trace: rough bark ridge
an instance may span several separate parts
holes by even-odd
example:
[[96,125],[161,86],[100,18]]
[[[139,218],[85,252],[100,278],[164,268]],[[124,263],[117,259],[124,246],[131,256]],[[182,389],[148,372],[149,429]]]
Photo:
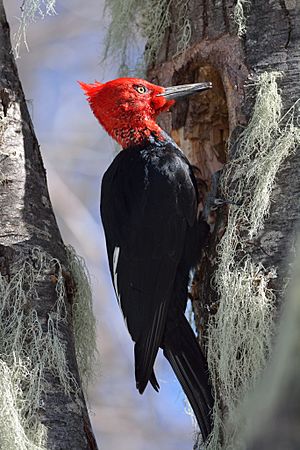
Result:
[[[34,267],[37,263],[34,257],[37,247],[52,263],[48,267],[44,267],[35,283],[35,295],[29,296],[27,305],[22,314],[26,315],[35,310],[42,326],[42,334],[47,332],[47,324],[57,304],[56,282],[58,277],[56,259],[67,272],[67,260],[65,248],[58,229],[51,205],[47,187],[45,171],[19,79],[11,48],[8,25],[2,1],[0,1],[0,146],[0,202],[1,206],[0,227],[0,274],[7,283],[20,271],[25,262]],[[45,393],[38,411],[38,419],[47,429],[47,438],[45,447],[54,450],[67,450],[72,449],[85,450],[97,448],[92,432],[83,395],[80,389],[76,392],[67,394],[58,376],[45,369]],[[75,355],[73,333],[71,320],[72,314],[71,308],[72,298],[66,276],[65,281],[66,296],[64,300],[68,317],[59,324],[59,342],[64,348],[68,367],[79,388],[80,383]],[[4,445],[0,435],[0,448]],[[24,449],[30,448],[24,445]]]
[[[187,17],[191,23],[192,33],[188,49],[181,56],[176,56],[177,40],[176,27],[171,25],[162,45],[156,64],[148,70],[149,79],[164,85],[168,85],[208,80],[213,81],[215,87],[211,92],[177,106],[174,112],[164,118],[164,124],[196,165],[200,166],[200,176],[205,193],[210,184],[210,174],[220,168],[226,160],[230,161],[234,157],[236,149],[234,143],[252,115],[255,102],[255,93],[251,81],[264,72],[282,71],[284,77],[278,81],[282,94],[283,108],[286,112],[300,97],[299,75],[300,67],[300,3],[293,0],[253,0],[245,2],[246,24],[247,32],[240,40],[236,34],[237,28],[233,19],[236,2],[231,0],[193,0],[188,3]],[[263,228],[248,242],[243,255],[250,256],[253,263],[264,267],[267,274],[275,269],[278,277],[270,279],[267,288],[272,290],[276,297],[276,305],[279,312],[284,297],[283,292],[289,275],[287,261],[294,247],[300,214],[300,203],[296,200],[299,195],[300,153],[295,150],[284,162],[277,174],[275,186],[272,191],[269,215],[265,218]],[[218,294],[212,286],[211,280],[218,263],[218,251],[216,247],[223,235],[227,219],[227,211],[224,207],[214,219],[215,225],[209,248],[202,259],[193,289],[195,317],[200,336],[205,332],[209,317],[218,309]],[[172,23],[176,23],[176,7],[171,11]],[[232,145],[227,151],[227,135]],[[237,353],[236,360],[242,356]],[[221,404],[222,391],[219,395]],[[272,441],[273,449],[276,441]]]

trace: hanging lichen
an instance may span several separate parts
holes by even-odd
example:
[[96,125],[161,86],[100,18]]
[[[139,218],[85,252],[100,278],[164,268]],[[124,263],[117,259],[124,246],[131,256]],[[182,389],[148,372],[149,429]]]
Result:
[[[77,383],[67,365],[64,345],[60,338],[60,326],[66,321],[65,294],[64,281],[60,264],[57,260],[50,257],[39,249],[35,247],[30,258],[31,262],[25,261],[16,274],[9,279],[0,274],[0,371],[1,383],[0,392],[1,416],[0,420],[1,440],[1,450],[35,450],[42,449],[47,434],[45,428],[38,419],[46,389],[45,374],[49,373],[58,378],[66,394],[76,393],[78,389]],[[38,285],[54,266],[56,270],[56,286],[57,300],[45,324],[39,316],[37,312],[30,304],[38,299]]]
[[[238,409],[241,402],[252,388],[265,365],[271,351],[274,322],[274,294],[269,287],[269,281],[276,276],[276,270],[271,267],[267,269],[252,259],[248,251],[249,243],[264,226],[264,220],[269,212],[271,192],[274,187],[277,173],[286,157],[291,154],[300,140],[300,129],[294,125],[298,101],[282,118],[282,103],[276,80],[282,75],[273,72],[260,75],[254,85],[257,91],[256,99],[251,120],[235,144],[236,153],[225,169],[222,182],[224,197],[230,197],[238,206],[230,205],[227,228],[218,248],[219,262],[214,281],[220,299],[217,313],[211,317],[208,334],[208,362],[217,401],[214,408],[214,429],[207,450],[232,449],[238,450],[237,439],[238,431],[241,426]],[[231,447],[234,440],[235,446]]]
[[[79,387],[67,364],[65,344],[61,338],[60,328],[66,324],[67,318],[65,280],[60,262],[37,248],[33,248],[30,256],[11,278],[0,275],[0,375],[1,379],[0,396],[1,415],[0,420],[1,450],[43,450],[47,435],[47,429],[40,423],[39,416],[47,390],[47,374],[58,378],[65,394],[77,397]],[[87,272],[82,260],[69,247],[68,252],[69,270],[75,282],[75,288],[73,297],[74,329],[79,369],[85,385],[91,374],[95,351],[95,321],[92,313],[91,294]],[[39,300],[39,284],[49,277],[55,285],[57,300],[46,320],[38,315],[37,311],[32,305]]]
[[[132,0],[128,1],[122,0],[106,0],[106,8],[109,12],[110,16],[110,22],[107,37],[105,56],[109,53],[117,54],[121,63],[121,69],[127,68],[130,64],[130,49],[138,40],[139,35],[145,38],[146,44],[144,55],[144,67],[154,62],[157,56],[167,29],[173,24],[178,38],[177,50],[177,54],[183,52],[188,46],[191,36],[191,26],[188,17],[188,0]],[[173,6],[178,13],[174,24],[172,23],[170,11]]]
[[[187,49],[191,39],[192,31],[191,22],[189,16],[189,0],[182,0],[106,0],[105,4],[106,8],[109,12],[110,19],[105,48],[105,58],[111,53],[117,56],[120,62],[120,72],[122,75],[138,71],[140,75],[145,71],[147,67],[155,62],[168,28],[172,26],[172,31],[176,38],[177,46],[174,56],[179,55]],[[246,32],[246,28],[247,14],[252,0],[237,0],[233,12],[233,19],[237,29],[237,36],[242,37]],[[137,52],[142,52],[142,49],[137,48],[136,44],[142,36],[145,40],[145,46],[143,62],[138,57],[138,63],[134,65],[134,70],[132,67]],[[171,15],[172,8],[176,13]]]
[[13,48],[17,59],[20,55],[20,49],[22,44],[24,44],[27,50],[29,49],[27,41],[27,31],[28,27],[31,23],[36,21],[38,17],[44,18],[47,15],[52,15],[56,14],[55,8],[56,0],[23,0],[23,1],[20,7],[21,13],[19,20],[19,26],[17,32],[14,34],[13,39],[14,43]]
[[237,0],[234,9],[234,21],[237,27],[237,34],[240,38],[241,37],[246,33],[246,19],[247,21],[246,15],[246,11],[250,4],[250,0]]
[[175,24],[175,32],[178,37],[177,44],[177,50],[175,56],[179,55],[186,50],[188,46],[191,39],[192,30],[191,27],[191,23],[188,17],[189,0],[183,1],[179,0],[175,6],[176,10],[178,11],[177,16],[177,20]]
[[97,350],[96,349],[96,321],[93,313],[91,283],[88,271],[84,259],[77,255],[73,247],[66,247],[68,260],[68,268],[75,285],[73,297],[73,318],[76,356],[81,380],[86,393],[88,385],[93,378],[93,374]]

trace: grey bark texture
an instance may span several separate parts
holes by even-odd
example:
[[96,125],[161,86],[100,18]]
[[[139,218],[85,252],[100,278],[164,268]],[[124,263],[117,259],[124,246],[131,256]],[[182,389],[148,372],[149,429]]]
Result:
[[[288,110],[300,97],[300,2],[296,0],[252,0],[243,3],[246,19],[246,34],[240,39],[237,35],[237,27],[233,19],[236,0],[190,0],[187,17],[191,25],[191,37],[187,50],[180,55],[176,55],[179,36],[176,2],[172,2],[171,13],[171,24],[167,32],[156,61],[148,70],[149,79],[165,86],[199,81],[213,81],[214,88],[209,101],[192,99],[176,106],[175,110],[164,117],[163,124],[184,149],[191,160],[199,167],[203,179],[209,184],[210,171],[207,167],[207,155],[211,155],[211,160],[215,170],[234,155],[234,147],[227,150],[226,141],[229,134],[232,143],[251,118],[256,93],[247,84],[248,76],[253,77],[265,71],[282,71],[284,75],[280,82],[284,111]],[[298,148],[284,163],[276,177],[276,185],[272,193],[270,212],[264,223],[264,227],[247,247],[247,251],[255,262],[263,264],[267,271],[276,268],[278,278],[270,280],[269,286],[275,292],[278,316],[285,298],[284,289],[289,276],[289,261],[299,229],[300,207],[299,195],[300,179],[300,153]],[[264,431],[248,449],[300,449],[299,370],[296,389],[295,375],[291,378],[282,397],[284,401],[279,403],[268,420]],[[209,316],[218,306],[218,296],[210,281],[216,267],[216,247],[226,227],[227,210],[224,206],[217,214],[215,228],[195,279],[193,302],[197,327],[200,335],[205,337],[205,330]]]
[[[1,275],[9,279],[17,272],[25,261],[34,265],[33,249],[38,248],[50,257],[59,260],[67,275],[68,271],[66,252],[53,212],[48,192],[45,171],[22,89],[10,44],[9,27],[6,18],[2,0],[0,4],[0,169],[0,267]],[[47,390],[39,415],[40,421],[48,429],[46,448],[53,450],[88,450],[97,448],[93,435],[82,390],[76,395],[67,395],[58,378],[49,372],[46,376]],[[35,309],[41,322],[45,324],[57,301],[57,294],[55,290],[56,266],[46,269],[39,278],[37,285],[37,295],[27,307]],[[59,333],[61,342],[66,348],[67,363],[71,372],[80,386],[80,382],[76,360],[72,324],[72,293],[65,300],[67,307],[67,322],[60,326]],[[66,278],[66,293],[70,292],[67,287],[69,274]]]

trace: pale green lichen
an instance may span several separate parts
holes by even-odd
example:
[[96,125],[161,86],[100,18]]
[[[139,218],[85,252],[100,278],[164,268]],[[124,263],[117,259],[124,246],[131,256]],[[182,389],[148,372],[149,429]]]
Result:
[[21,15],[19,18],[19,26],[17,31],[13,37],[13,47],[16,58],[20,57],[20,49],[23,43],[28,51],[29,49],[27,39],[27,31],[28,27],[31,23],[36,21],[38,17],[43,18],[48,15],[55,15],[56,13],[55,8],[56,0],[23,0],[21,7]]
[[[110,21],[107,36],[105,55],[112,54],[117,55],[120,61],[120,71],[122,75],[132,72],[132,64],[134,59],[134,55],[141,50],[136,47],[136,43],[140,41],[139,37],[145,38],[146,44],[144,55],[144,65],[139,58],[138,67],[139,74],[146,70],[144,69],[155,62],[167,30],[171,25],[177,42],[177,47],[174,56],[179,55],[187,49],[191,39],[192,30],[191,21],[189,17],[189,1],[187,0],[111,0],[106,0],[106,10],[109,11]],[[247,10],[248,11],[251,0],[237,0],[234,8],[233,19],[237,28],[237,33],[240,38],[246,33]],[[171,16],[171,9],[177,12]]]
[[241,37],[246,34],[246,22],[247,20],[246,15],[246,11],[250,4],[250,0],[237,0],[234,9],[234,21],[237,27],[237,34],[240,38]]
[[188,17],[188,12],[189,0],[185,0],[187,1],[182,1],[178,2],[178,18],[176,22],[176,32],[179,37],[177,44],[177,51],[175,56],[185,51],[190,43],[192,31],[191,23]]
[[[32,250],[30,262],[25,260],[17,272],[10,278],[0,275],[0,375],[1,379],[0,398],[1,415],[0,419],[1,449],[10,450],[20,449],[29,450],[39,450],[44,448],[47,431],[39,420],[39,412],[43,405],[43,400],[47,390],[45,378],[49,373],[58,378],[62,387],[67,395],[76,394],[79,388],[75,379],[68,368],[65,351],[65,345],[60,338],[60,326],[66,321],[65,294],[64,282],[61,266],[58,260],[52,258],[38,248]],[[32,307],[32,302],[37,301],[39,283],[55,269],[57,274],[56,279],[56,286],[57,300],[46,321],[38,316],[37,310]]]
[[69,246],[67,248],[68,265],[72,278],[75,283],[75,288],[73,296],[73,317],[76,357],[83,387],[86,393],[87,388],[93,377],[97,351],[96,348],[96,321],[93,313],[92,298],[91,283],[88,271],[84,259],[77,255],[73,247]]
[[[122,0],[106,0],[106,8],[109,12],[110,16],[110,22],[107,37],[105,56],[109,53],[117,54],[121,62],[121,70],[128,69],[131,63],[131,58],[130,51],[137,41],[138,36],[144,37],[146,41],[146,46],[144,54],[144,66],[151,64],[155,61],[168,27],[174,25],[178,39],[177,50],[176,54],[183,52],[187,47],[190,41],[191,35],[191,25],[188,16],[188,6],[189,2],[186,0],[132,0],[128,1]],[[177,9],[176,20],[174,24],[171,21],[171,17],[170,10],[172,6]],[[138,70],[141,72],[141,63]]]
[[[42,408],[47,389],[46,375],[51,374],[59,379],[61,387],[67,395],[73,394],[75,401],[79,391],[79,387],[67,364],[65,344],[61,337],[60,328],[66,324],[67,317],[65,280],[60,262],[39,249],[35,248],[14,275],[10,278],[0,275],[0,375],[1,379],[0,396],[1,415],[0,420],[1,450],[43,450],[48,432],[39,419],[39,412]],[[76,354],[80,373],[85,389],[91,377],[96,348],[95,321],[92,311],[92,297],[89,277],[83,259],[78,256],[72,248],[67,247],[68,270],[75,285],[73,295],[73,317]],[[39,299],[38,289],[41,281],[53,277],[57,298],[56,302],[46,319],[39,317],[37,310],[31,305]]]
[[282,117],[282,103],[277,81],[281,73],[262,73],[254,84],[257,91],[256,99],[251,120],[235,144],[236,154],[223,171],[222,188],[225,197],[229,195],[233,202],[241,206],[230,206],[227,228],[218,248],[219,262],[214,281],[220,299],[217,313],[210,320],[208,334],[208,362],[216,398],[213,414],[214,418],[214,428],[209,442],[206,447],[207,450],[231,449],[238,450],[238,437],[242,425],[239,415],[239,406],[248,393],[252,389],[261,373],[271,352],[274,321],[274,293],[269,287],[269,281],[276,276],[276,270],[272,268],[267,269],[253,260],[247,250],[249,243],[264,226],[264,221],[269,212],[271,195],[276,181],[276,176],[286,157],[291,154],[300,142],[300,130],[296,122],[298,102]]

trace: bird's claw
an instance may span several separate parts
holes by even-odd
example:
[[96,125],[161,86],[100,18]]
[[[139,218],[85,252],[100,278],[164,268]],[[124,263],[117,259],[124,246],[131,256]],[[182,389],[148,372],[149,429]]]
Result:
[[219,198],[214,198],[212,201],[212,205],[211,205],[213,209],[215,209],[221,207],[225,205],[231,205],[240,206],[243,204],[240,202],[235,202],[231,200],[227,199]]

